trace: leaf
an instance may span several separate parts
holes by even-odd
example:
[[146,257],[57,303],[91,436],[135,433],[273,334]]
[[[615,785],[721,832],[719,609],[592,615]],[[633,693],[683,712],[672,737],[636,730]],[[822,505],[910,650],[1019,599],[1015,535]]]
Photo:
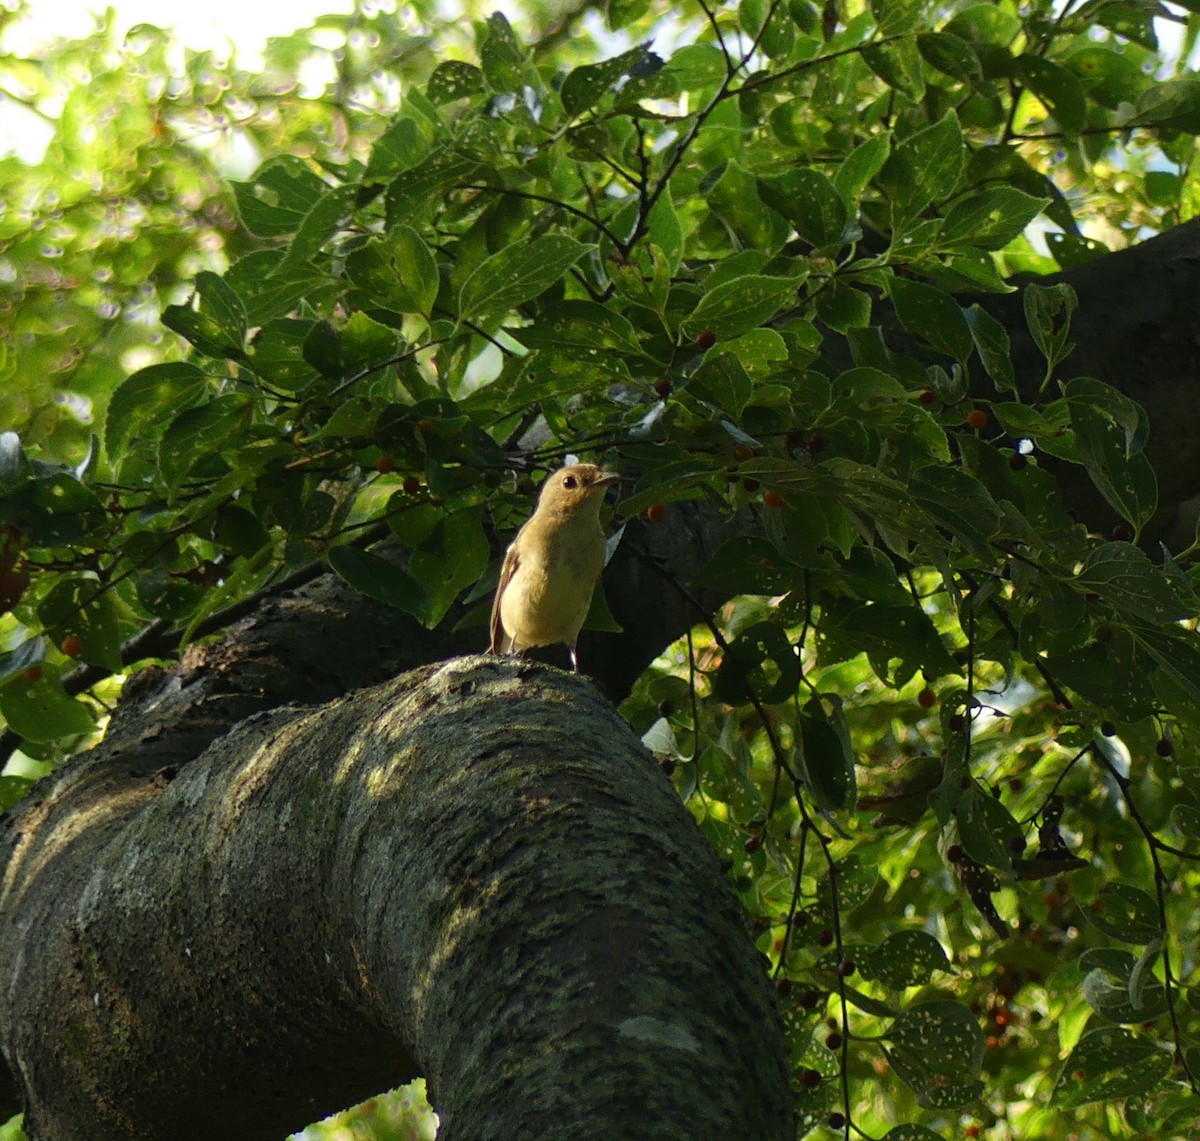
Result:
[[348,584],[363,594],[420,617],[423,612],[424,594],[419,583],[403,569],[373,553],[348,545],[341,545],[330,549],[328,556],[330,567]]
[[1146,554],[1132,543],[1108,542],[1099,545],[1088,553],[1074,580],[1084,592],[1099,594],[1104,601],[1123,613],[1155,623],[1175,622],[1192,616],[1191,608],[1179,595],[1162,570],[1153,566]]
[[798,760],[809,795],[818,807],[830,811],[852,810],[857,797],[855,757],[840,704],[835,704],[831,714],[827,714],[822,702],[815,698],[804,706]]
[[893,933],[881,945],[859,954],[856,961],[864,977],[895,989],[900,989],[929,983],[935,971],[951,973],[953,969],[941,944],[929,932],[910,930]]
[[943,240],[951,242],[966,242],[972,246],[988,250],[999,250],[1021,235],[1029,223],[1039,214],[1050,199],[1033,197],[1011,187],[1000,187],[988,189],[956,202],[947,214],[942,232]]
[[1063,1064],[1050,1097],[1051,1104],[1063,1108],[1072,1108],[1093,1102],[1126,1098],[1149,1092],[1168,1074],[1171,1064],[1170,1054],[1151,1041],[1137,1037],[1122,1027],[1106,1026],[1085,1033]]
[[771,704],[784,700],[795,691],[800,679],[800,661],[784,629],[776,622],[762,621],[748,627],[730,644],[721,664],[713,690],[732,703],[745,701],[749,691],[761,701]]
[[662,61],[649,47],[648,43],[596,64],[585,65],[572,69],[563,82],[560,94],[564,110],[570,118],[575,118],[593,106],[622,79],[632,74],[643,76],[653,74],[663,66]]
[[1146,892],[1135,885],[1119,882],[1112,882],[1104,885],[1094,904],[1083,911],[1089,922],[1111,937],[1127,943],[1145,945],[1157,939],[1161,933],[1158,910],[1155,900]]
[[349,184],[341,187],[327,189],[304,217],[285,253],[273,272],[286,274],[308,262],[335,233],[350,213],[359,190],[357,185]]
[[983,78],[983,69],[978,55],[969,42],[959,36],[945,32],[921,32],[916,36],[918,50],[927,63],[936,70],[968,84],[974,84]]
[[288,154],[265,162],[249,182],[232,182],[236,204],[243,225],[255,236],[265,238],[277,238],[295,233],[305,217],[330,187],[301,159]]
[[49,673],[36,683],[14,682],[0,688],[0,711],[12,732],[32,742],[49,742],[92,732],[95,728],[95,721],[89,708],[83,703],[68,696],[57,677]]
[[799,167],[782,174],[758,180],[759,191],[763,200],[790,221],[801,238],[818,248],[842,242],[849,218],[847,206],[832,180],[820,170]]
[[796,279],[749,274],[719,283],[702,297],[694,310],[681,326],[681,333],[692,338],[702,331],[712,331],[719,339],[736,337],[763,324],[796,298],[798,286]]
[[1069,138],[1077,137],[1087,124],[1087,103],[1078,78],[1064,67],[1042,56],[1024,55],[1017,59],[1015,65],[1016,74],[1047,108],[1064,134]]
[[917,605],[900,605],[882,602],[866,603],[844,599],[827,602],[817,636],[819,656],[823,665],[851,659],[865,652],[876,674],[888,685],[898,679],[891,674],[890,663],[897,660],[901,663],[895,672],[898,677],[907,677],[921,668],[934,675],[957,673],[957,667],[944,646],[929,616]]
[[892,1128],[883,1136],[883,1141],[943,1141],[942,1135],[924,1126],[915,1124],[902,1124]]
[[948,111],[942,118],[930,126],[915,132],[897,144],[881,170],[878,181],[892,203],[894,212],[901,218],[913,218],[931,203],[948,197],[959,183],[965,161],[965,149],[961,127],[953,111]]
[[689,378],[686,388],[688,395],[711,403],[719,410],[736,419],[740,416],[745,405],[753,394],[753,382],[733,353],[723,352],[704,361]]
[[1154,469],[1143,453],[1128,454],[1125,432],[1116,421],[1093,405],[1071,400],[1069,406],[1076,447],[1090,477],[1107,502],[1138,532],[1153,515],[1158,503],[1157,484]]
[[201,271],[195,278],[196,289],[191,304],[166,306],[162,315],[162,323],[184,337],[202,353],[215,358],[244,359],[244,349],[248,326],[245,307],[241,299],[225,280],[211,271]]
[[161,475],[169,488],[177,490],[194,466],[204,457],[218,454],[223,448],[240,440],[253,414],[253,402],[247,397],[238,393],[226,393],[215,397],[202,406],[185,409],[172,419],[163,433],[158,445],[158,464]]
[[564,235],[548,234],[530,241],[509,246],[486,258],[464,281],[459,293],[459,312],[461,320],[476,319],[486,314],[510,311],[539,295],[560,279],[572,265],[593,248]]
[[452,60],[438,63],[426,84],[426,97],[434,104],[439,106],[463,98],[476,96],[483,92],[483,75],[479,68],[464,62]]
[[849,202],[856,200],[864,189],[881,170],[889,155],[890,139],[886,134],[874,134],[853,149],[843,160],[832,180],[834,186],[843,200]]
[[121,456],[134,441],[157,434],[155,430],[168,416],[200,402],[208,392],[208,379],[200,369],[188,362],[167,362],[146,367],[135,372],[119,385],[110,400],[105,421],[105,446],[111,461]]
[[955,810],[961,846],[966,854],[978,864],[1005,872],[1010,871],[1016,842],[1022,840],[1023,833],[1008,809],[976,784],[972,784],[963,794]]
[[861,56],[866,65],[890,87],[903,94],[914,102],[919,102],[924,98],[926,90],[921,57],[914,37],[906,36],[901,39],[886,43],[868,45],[862,49]]
[[916,1005],[901,1013],[885,1036],[893,1044],[887,1055],[899,1077],[913,1089],[919,1103],[926,1108],[947,1109],[963,1106],[978,1097],[984,1085],[975,1078],[983,1061],[985,1046],[984,1036],[974,1017],[966,1007],[954,1001],[940,1000]]
[[1046,287],[1031,283],[1025,287],[1023,301],[1027,327],[1050,369],[1067,356],[1070,350],[1068,346],[1071,316],[1077,304],[1077,296],[1069,285],[1061,283]]
[[870,5],[880,37],[887,37],[903,34],[911,31],[924,21],[922,0],[872,0]]
[[971,332],[960,306],[950,295],[930,285],[900,277],[894,277],[890,283],[890,292],[900,324],[907,332],[920,337],[937,350],[964,363],[970,355],[974,344]]
[[463,148],[453,144],[444,144],[430,152],[421,162],[397,176],[389,185],[385,196],[387,221],[389,225],[397,223],[411,223],[442,201],[448,188],[461,181],[468,181],[480,168],[480,161]]
[[977,352],[986,371],[999,391],[1016,391],[1015,372],[1011,357],[1011,346],[1007,329],[976,302],[963,312]]
[[481,509],[476,506],[453,512],[440,521],[430,536],[421,543],[413,553],[410,565],[411,574],[425,592],[423,620],[430,628],[437,625],[462,590],[476,582],[486,570],[490,556],[490,548],[482,526]]

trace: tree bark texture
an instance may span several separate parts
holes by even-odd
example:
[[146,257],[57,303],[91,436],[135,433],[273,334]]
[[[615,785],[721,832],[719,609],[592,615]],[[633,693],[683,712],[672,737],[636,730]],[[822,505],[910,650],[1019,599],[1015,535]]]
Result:
[[277,1138],[319,1116],[421,1073],[442,1120],[439,1141],[517,1141],[562,1138],[785,1139],[794,1131],[780,1020],[764,968],[717,860],[647,751],[588,680],[519,660],[472,657],[425,668],[315,709],[283,708],[249,719],[184,767],[148,776],[85,757],[46,783],[10,821],[3,837],[7,866],[0,898],[0,976],[5,982],[2,1046],[27,1100],[26,1130],[35,1141]]

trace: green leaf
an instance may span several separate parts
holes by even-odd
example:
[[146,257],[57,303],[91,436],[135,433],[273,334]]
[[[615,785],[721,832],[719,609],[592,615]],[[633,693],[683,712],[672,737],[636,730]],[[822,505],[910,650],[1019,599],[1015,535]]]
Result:
[[868,45],[861,52],[862,59],[888,86],[905,95],[915,103],[923,99],[926,91],[921,57],[914,37],[906,36],[902,39],[887,43]]
[[954,34],[943,32],[922,32],[917,35],[917,47],[925,61],[936,70],[968,84],[975,84],[983,78],[983,69],[978,55],[969,42]]
[[483,93],[483,75],[479,68],[464,62],[451,60],[439,63],[430,76],[426,86],[426,96],[433,103],[439,106],[462,98],[473,97]]
[[31,667],[39,665],[45,658],[47,639],[42,636],[27,637],[11,649],[0,654],[0,682],[7,681]]
[[1119,1026],[1106,1026],[1086,1032],[1063,1064],[1051,1095],[1051,1104],[1063,1108],[1072,1108],[1093,1102],[1115,1100],[1147,1093],[1166,1077],[1171,1065],[1171,1055],[1153,1042],[1136,1036]]
[[186,362],[168,362],[137,370],[118,386],[109,403],[105,425],[105,446],[111,460],[116,461],[132,443],[148,436],[154,437],[167,416],[199,403],[208,393],[208,380],[204,373],[194,365]]
[[1023,55],[1015,61],[1016,74],[1047,108],[1064,134],[1070,138],[1077,137],[1087,124],[1087,102],[1078,78],[1061,65],[1039,55]]
[[1000,250],[1022,234],[1026,226],[1038,216],[1049,200],[1045,198],[1035,198],[1011,187],[996,187],[979,192],[957,202],[947,214],[942,232],[942,239],[949,242],[965,242],[974,247],[989,250]]
[[869,980],[878,981],[889,988],[898,989],[928,984],[936,971],[952,973],[953,969],[941,944],[926,931],[910,930],[890,934],[881,945],[859,955],[856,961],[863,976]]
[[570,267],[593,248],[564,235],[548,234],[530,241],[506,247],[484,260],[463,283],[459,296],[460,320],[475,319],[488,314],[508,312],[543,293],[548,287],[560,280]]
[[771,704],[784,700],[795,691],[800,679],[799,659],[783,628],[776,622],[762,621],[748,627],[731,643],[723,659],[713,691],[722,694],[724,699],[734,702],[746,701],[749,691],[760,700]]
[[883,1141],[944,1141],[942,1135],[924,1126],[913,1124],[902,1124],[892,1128],[883,1136]]
[[253,234],[262,238],[275,238],[290,235],[298,230],[304,218],[317,204],[329,188],[304,160],[289,154],[267,161],[256,173],[250,182],[232,182],[238,212],[244,225]]
[[[882,602],[864,603],[846,599],[827,602],[817,635],[820,660],[823,665],[851,659],[861,653],[866,654],[877,676],[888,685],[921,669],[936,675],[957,672],[957,667],[943,644],[929,616],[916,605],[900,605]],[[893,674],[891,664],[894,660],[900,663]]]
[[720,338],[736,337],[763,324],[796,298],[798,283],[796,279],[749,274],[721,282],[703,296],[691,314],[682,324],[680,332],[691,338],[703,331],[711,331]]
[[[359,190],[358,185],[351,184],[336,188],[328,188],[304,217],[275,272],[287,275],[297,267],[305,265],[333,236],[350,213]],[[245,310],[239,297],[238,302],[244,320]]]
[[1075,578],[1077,585],[1086,592],[1094,592],[1115,609],[1133,617],[1156,623],[1174,622],[1193,616],[1192,609],[1179,594],[1162,570],[1154,566],[1142,550],[1131,543],[1107,541],[1089,552]]
[[840,703],[833,703],[832,712],[828,714],[821,700],[814,698],[805,705],[801,724],[800,747],[796,756],[809,794],[817,807],[830,811],[852,810],[857,798],[855,756]]
[[383,237],[375,239],[349,255],[346,262],[347,274],[354,282],[370,292],[372,302],[403,313],[415,313],[430,317],[439,287],[439,273],[435,257],[418,232],[410,226],[398,224],[391,227]]
[[215,397],[202,406],[185,409],[173,418],[162,435],[158,448],[159,470],[168,487],[176,491],[197,462],[207,456],[218,454],[223,448],[240,440],[253,414],[253,401],[238,393],[227,393]]
[[1007,872],[1011,870],[1015,844],[1023,838],[1023,831],[1003,804],[974,783],[962,795],[955,810],[961,846],[969,857],[978,864]]
[[912,32],[924,22],[923,5],[920,0],[872,0],[870,5],[880,37],[888,37]]
[[1011,345],[1007,331],[1004,326],[977,303],[962,311],[977,352],[986,372],[1000,391],[1016,391],[1015,372],[1011,357]]
[[413,553],[410,565],[411,576],[422,586],[425,595],[423,620],[430,628],[437,625],[462,590],[476,582],[486,570],[490,556],[490,549],[482,524],[481,507],[470,507],[447,515]]
[[732,594],[760,594],[767,595],[783,593],[795,584],[795,570],[781,558],[779,549],[766,539],[754,536],[740,536],[728,540],[711,558],[693,581],[696,586],[728,591]]
[[933,1109],[949,1109],[966,1105],[980,1095],[983,1085],[975,1077],[982,1063],[985,1050],[984,1036],[970,1010],[956,1002],[943,1000],[919,1004],[904,1011],[885,1035],[893,1044],[888,1056],[897,1074],[913,1091],[922,1107]]
[[872,302],[871,295],[848,284],[838,277],[833,277],[815,295],[815,307],[818,318],[837,332],[845,333],[851,329],[868,327],[871,319]]
[[[393,179],[402,172],[416,165],[424,156],[428,148],[423,132],[417,122],[403,114],[394,119],[373,146],[364,176],[364,182],[376,182]],[[435,70],[434,75],[444,67],[468,67],[470,65],[442,64]],[[351,186],[356,195],[359,188]]]
[[801,238],[818,248],[841,243],[848,221],[848,209],[833,180],[817,169],[798,167],[781,174],[758,180],[759,192],[764,201],[790,221]]
[[331,549],[328,555],[329,564],[336,574],[361,593],[417,616],[422,616],[424,605],[424,593],[419,583],[408,573],[393,563],[373,553],[348,545],[341,545]]
[[[1130,969],[1119,973],[1108,967],[1098,967],[1087,972],[1083,980],[1082,995],[1096,1013],[1107,1022],[1118,1024],[1139,1024],[1153,1019],[1164,1013],[1167,1008],[1164,988],[1156,980],[1140,988],[1139,1003],[1135,1008],[1131,1000]],[[1136,965],[1130,955],[1130,968]]]
[[661,59],[644,44],[600,63],[580,66],[571,71],[563,82],[560,94],[565,112],[569,117],[574,118],[591,108],[622,79],[632,74],[643,75],[651,74],[663,66]]
[[965,161],[965,150],[962,129],[953,111],[949,111],[939,120],[930,126],[917,131],[897,144],[881,170],[878,181],[892,203],[895,214],[902,218],[913,218],[930,204],[948,197],[959,183]]
[[49,742],[92,732],[95,728],[95,722],[89,707],[67,695],[57,677],[47,672],[39,682],[29,683],[19,680],[0,688],[0,711],[12,732],[32,742]]
[[195,278],[196,288],[192,304],[167,306],[162,315],[163,323],[193,344],[202,354],[217,358],[245,359],[244,348],[248,325],[245,307],[241,299],[223,278],[209,271],[201,271]]
[[712,404],[719,410],[736,419],[740,416],[745,405],[753,394],[753,382],[737,358],[732,353],[722,352],[705,360],[689,378],[686,389],[688,395]]
[[960,306],[950,295],[930,285],[900,277],[893,277],[890,283],[890,291],[897,315],[903,328],[912,335],[919,336],[937,350],[963,363],[970,355],[974,344],[971,332]]
[[502,13],[494,12],[489,16],[483,26],[486,30],[479,49],[483,73],[489,89],[500,94],[519,92],[524,82],[524,52],[508,20]]
[[1127,943],[1145,945],[1158,938],[1161,933],[1157,904],[1152,896],[1135,885],[1119,882],[1112,882],[1104,885],[1095,903],[1083,911],[1089,922],[1111,937]]
[[887,134],[875,134],[854,148],[843,160],[833,178],[833,184],[843,200],[849,203],[857,200],[866,186],[877,176],[889,156],[890,140]]
[[454,144],[445,144],[434,149],[417,165],[403,172],[390,183],[385,198],[388,224],[411,223],[431,210],[442,201],[448,188],[462,181],[468,181],[479,169],[480,161],[467,151]]

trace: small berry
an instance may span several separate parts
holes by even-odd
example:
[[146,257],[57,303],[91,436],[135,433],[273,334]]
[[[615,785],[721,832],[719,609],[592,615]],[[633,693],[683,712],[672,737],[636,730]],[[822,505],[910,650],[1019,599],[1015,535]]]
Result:
[[659,762],[659,766],[663,773],[668,777],[674,774],[676,763],[673,758],[667,757],[662,757]]
[[1173,743],[1168,739],[1164,737],[1156,741],[1155,750],[1157,755],[1164,758],[1169,757],[1173,754]]
[[662,523],[666,520],[668,512],[665,504],[659,503],[654,503],[645,508],[645,518],[652,523]]
[[671,380],[666,377],[660,377],[654,383],[653,387],[656,394],[664,400],[671,395],[673,388]]
[[837,973],[839,977],[844,978],[848,977],[854,974],[856,970],[856,965],[852,960],[844,959],[837,964]]
[[762,845],[762,837],[759,835],[751,835],[746,838],[743,845],[744,849],[748,854],[752,854],[758,851]]
[[775,989],[777,994],[781,997],[786,997],[791,993],[793,984],[791,980],[785,977],[780,977],[775,980]]
[[775,509],[783,506],[784,500],[782,496],[774,490],[769,489],[763,493],[763,502],[766,507]]
[[962,861],[964,855],[964,851],[960,845],[955,844],[948,847],[946,854],[947,859],[952,863],[956,864]]
[[1112,528],[1111,536],[1113,541],[1122,542],[1132,542],[1134,535],[1132,530],[1126,523],[1118,523]]
[[810,1089],[814,1089],[821,1083],[822,1077],[820,1072],[814,1069],[805,1069],[801,1074],[801,1081],[804,1086]]
[[1019,856],[1025,849],[1028,844],[1023,836],[1013,836],[1009,843],[1009,848],[1012,853]]
[[1116,736],[1117,728],[1113,722],[1106,720],[1100,724],[1100,731],[1103,736],[1108,737]]
[[675,702],[669,699],[665,699],[659,703],[658,710],[660,717],[667,718],[674,716],[676,709]]
[[841,1049],[843,1042],[843,1037],[839,1032],[835,1031],[829,1034],[825,1040],[825,1044],[828,1049],[835,1052]]
[[377,471],[382,474],[388,474],[395,471],[396,465],[395,459],[390,455],[384,454],[379,457],[375,465]]
[[759,481],[751,477],[746,477],[742,479],[742,485],[744,490],[752,493],[757,491],[761,485]]
[[430,437],[435,433],[436,429],[433,421],[429,419],[421,419],[418,423],[418,429],[423,436]]
[[1022,453],[1014,453],[1009,459],[1009,465],[1012,470],[1019,471],[1025,469],[1028,465],[1028,457]]
[[819,453],[825,450],[827,446],[827,440],[822,436],[814,434],[808,441],[808,449],[810,453],[815,454]]
[[844,1128],[846,1119],[842,1113],[838,1112],[831,1112],[827,1118],[826,1123],[829,1128],[835,1130],[841,1130]]
[[821,997],[818,991],[812,988],[801,991],[798,997],[798,1001],[801,1006],[807,1009],[813,1009],[819,1002]]
[[832,944],[834,940],[834,934],[831,929],[825,928],[818,933],[817,940],[818,944],[822,946],[828,946]]
[[71,658],[78,658],[81,654],[83,650],[83,644],[81,639],[75,634],[70,634],[65,637],[61,643],[60,648],[63,654]]
[[955,713],[948,719],[948,726],[951,731],[957,733],[962,732],[966,726],[966,717],[961,713]]
[[421,483],[419,478],[414,475],[410,475],[404,478],[402,486],[403,492],[408,495],[414,495],[421,489]]
[[977,408],[968,413],[966,420],[967,426],[974,430],[981,430],[986,428],[990,421],[988,413],[982,409]]
[[706,350],[712,347],[716,342],[716,334],[710,330],[706,330],[701,332],[696,336],[695,343],[701,350]]
[[935,404],[938,398],[935,389],[926,387],[917,396],[918,401],[924,405],[929,406]]
[[734,448],[733,453],[734,458],[740,462],[753,458],[757,454],[754,448],[744,445],[740,445]]
[[35,665],[27,668],[23,671],[22,676],[27,683],[34,684],[41,680],[43,676],[43,669],[39,666]]
[[917,694],[917,702],[922,708],[929,709],[935,706],[937,702],[937,695],[935,691],[928,687],[926,687]]

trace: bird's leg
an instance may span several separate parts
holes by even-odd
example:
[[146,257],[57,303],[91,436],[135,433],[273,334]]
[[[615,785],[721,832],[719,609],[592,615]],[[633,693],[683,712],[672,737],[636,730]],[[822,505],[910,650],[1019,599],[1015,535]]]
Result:
[[576,648],[573,645],[568,647],[573,672],[578,673],[579,671],[578,661]]

